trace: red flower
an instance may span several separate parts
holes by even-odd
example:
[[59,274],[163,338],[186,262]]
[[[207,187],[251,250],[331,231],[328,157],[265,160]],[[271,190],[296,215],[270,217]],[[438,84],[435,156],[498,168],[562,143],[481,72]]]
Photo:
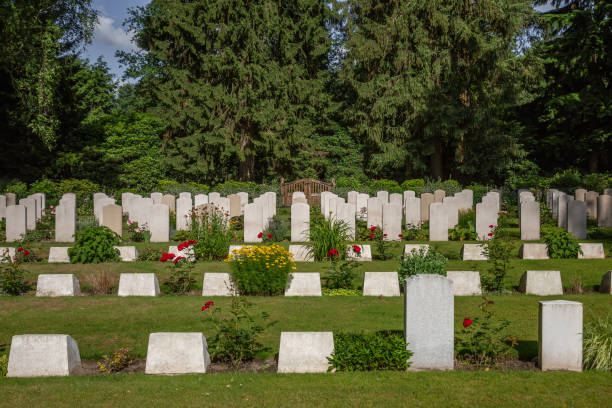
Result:
[[399,238],[403,238],[403,235],[402,234],[398,234],[398,235]]
[[353,245],[353,251],[356,253],[360,253],[361,251],[361,247],[357,245]]
[[272,234],[268,234],[268,239],[271,239],[273,235]]
[[377,227],[376,226],[372,226],[370,229],[371,231],[375,231]]
[[383,233],[383,237],[387,237],[387,236],[386,232],[384,235]]
[[178,251],[183,251],[181,250],[185,249],[185,243],[182,243],[178,245],[177,248]]
[[370,234],[370,239],[373,239],[374,235],[375,234]]
[[261,231],[257,236],[257,238],[262,238],[263,237],[263,233]]
[[163,262],[164,262],[171,259],[175,258],[175,255],[171,253],[163,253],[161,258],[160,261]]
[[472,323],[472,320],[467,318],[465,320],[464,318],[463,324],[462,322],[464,328],[465,328],[469,327]]
[[196,245],[197,243],[197,241],[193,240],[188,241],[188,244],[191,245]]
[[214,303],[213,301],[209,301],[205,303],[202,307],[201,311],[205,311],[206,310],[215,304]]
[[488,236],[491,237],[494,235],[492,233],[488,233]]
[[328,256],[336,256],[337,258],[338,254],[338,250],[336,249],[332,249],[328,251]]
[[24,250],[23,253],[24,256],[27,256],[31,253],[27,250]]
[[23,248],[19,248],[18,251],[18,252],[22,252],[25,250]]
[[180,256],[178,257],[174,260],[174,264],[176,264],[181,260],[185,259],[184,257]]
[[489,225],[489,228],[494,228],[494,226],[493,225]]

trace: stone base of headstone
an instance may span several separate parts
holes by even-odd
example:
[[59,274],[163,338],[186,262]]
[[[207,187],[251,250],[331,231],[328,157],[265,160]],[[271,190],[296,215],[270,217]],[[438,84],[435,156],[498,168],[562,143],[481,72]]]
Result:
[[79,282],[74,274],[40,274],[37,279],[36,296],[48,296],[52,297],[63,296],[78,296],[81,294]]
[[422,249],[426,255],[430,248],[430,245],[426,244],[406,244],[404,248],[404,255],[410,255],[413,250],[417,252],[417,253]]
[[560,300],[540,301],[539,314],[538,364],[542,371],[557,370],[582,372],[583,332],[583,305],[579,302]]
[[562,295],[563,291],[560,271],[526,271],[521,278],[519,288],[522,293],[543,296]]
[[135,246],[114,246],[114,248],[118,250],[120,259],[124,262],[128,262],[137,261],[138,259],[138,252]]
[[603,243],[579,243],[582,253],[578,253],[578,259],[604,259],[605,257]]
[[363,291],[363,296],[380,296],[387,297],[400,296],[400,292],[399,281],[397,272],[365,272],[364,278]]
[[81,361],[78,346],[75,340],[71,337],[67,335],[57,334],[27,334],[13,336],[9,356],[7,377],[34,377],[57,376],[67,376],[72,374],[76,368],[81,367]]
[[447,278],[453,282],[453,292],[454,296],[478,296],[482,295],[480,276],[478,271],[447,271]]
[[159,284],[156,275],[153,273],[122,273],[120,276],[118,292],[118,296],[156,296],[160,294]]
[[372,261],[372,256],[371,249],[370,245],[357,245],[361,248],[361,252],[357,253],[354,250],[352,245],[347,245],[347,258],[357,261]]
[[49,263],[70,263],[70,258],[68,254],[69,247],[51,247],[49,251],[49,255],[48,260]]
[[191,262],[195,262],[196,258],[195,257],[195,252],[193,247],[191,246],[182,250],[183,251],[179,251],[177,246],[170,246],[167,252],[175,255],[175,257],[183,257],[187,260]]
[[607,273],[602,276],[601,284],[599,289],[600,293],[612,294],[612,271],[608,271]]
[[229,273],[204,273],[203,284],[202,296],[232,296],[232,288],[234,287]]
[[0,263],[3,263],[12,262],[16,255],[16,248],[12,247],[0,247]]
[[294,262],[313,262],[314,258],[307,245],[289,245],[289,251],[293,256]]
[[228,256],[232,255],[234,251],[238,251],[238,250],[242,249],[243,245],[230,245],[228,252]]
[[548,251],[546,244],[531,244],[525,243],[520,247],[519,252],[519,256],[521,259],[538,260],[544,260],[549,259]]
[[471,260],[488,260],[488,258],[484,252],[484,247],[480,244],[464,244],[462,248],[462,258],[464,261]]
[[321,288],[320,275],[319,273],[290,273],[288,280],[288,286],[285,291],[284,296],[322,296]]
[[334,351],[334,341],[332,332],[282,332],[281,334],[277,373],[323,373],[327,372],[330,365],[328,359]]
[[161,333],[151,333],[149,337],[145,371],[146,374],[173,374],[206,373],[211,361],[208,351],[206,338],[200,332],[174,333]]

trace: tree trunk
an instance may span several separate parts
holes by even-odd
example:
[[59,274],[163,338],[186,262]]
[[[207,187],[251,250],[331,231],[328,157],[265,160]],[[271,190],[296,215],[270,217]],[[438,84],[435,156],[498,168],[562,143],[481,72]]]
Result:
[[431,168],[432,174],[434,178],[443,178],[443,147],[440,135],[437,135],[434,140],[434,153],[431,159]]

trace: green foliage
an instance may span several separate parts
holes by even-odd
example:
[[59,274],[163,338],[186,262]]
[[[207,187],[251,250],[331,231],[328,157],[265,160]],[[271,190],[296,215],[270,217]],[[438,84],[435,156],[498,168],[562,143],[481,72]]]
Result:
[[193,210],[191,214],[191,222],[188,236],[190,240],[197,241],[194,247],[196,258],[209,261],[224,259],[228,253],[231,240],[231,232],[229,226],[229,214],[225,214],[220,210],[210,205],[206,205]]
[[118,348],[109,355],[104,355],[102,361],[98,361],[97,364],[98,370],[104,373],[109,374],[121,371],[128,366],[133,363],[133,359],[130,353],[130,348]]
[[363,295],[361,290],[357,289],[336,289],[322,288],[322,295],[325,296],[361,296]]
[[158,261],[162,255],[162,251],[148,246],[141,249],[138,252],[138,260],[141,261]]
[[487,366],[494,365],[510,353],[517,343],[516,337],[509,336],[507,332],[507,328],[510,324],[509,320],[496,318],[491,306],[495,303],[482,296],[483,301],[479,306],[482,315],[464,319],[463,326],[455,335],[455,353],[457,358],[464,361],[477,366]]
[[8,354],[4,354],[0,355],[0,377],[6,377],[8,370]]
[[24,280],[24,273],[21,268],[21,264],[23,261],[22,254],[17,254],[12,260],[7,253],[0,253],[0,292],[5,295],[16,296],[20,295],[28,291],[30,287]]
[[57,195],[58,192],[56,183],[46,178],[44,178],[31,184],[28,191],[28,194],[43,193],[45,194],[46,204],[47,206],[52,205],[57,205],[59,200],[60,196]]
[[383,232],[382,228],[373,226],[370,229],[370,238],[374,243],[374,251],[372,255],[374,259],[381,260],[387,260],[392,258],[392,254],[389,247],[390,243],[388,239],[395,239],[395,237],[389,237]]
[[588,370],[607,371],[612,371],[612,314],[607,316],[597,318],[585,325],[583,337],[583,367]]
[[103,190],[101,186],[89,180],[81,179],[62,179],[57,184],[57,191],[56,195],[59,197],[66,193],[75,193],[77,201],[77,206],[87,206],[91,207],[93,215],[93,194],[97,192],[102,192]]
[[[278,215],[275,215],[270,221],[267,228],[263,231],[263,235],[265,242],[280,242],[290,239],[290,225],[288,220],[282,218]],[[268,237],[271,235],[271,238]]]
[[476,219],[475,211],[469,210],[468,212],[460,213],[459,217],[459,221],[457,225],[453,229],[449,231],[449,239],[454,241],[475,240],[478,238],[475,227],[475,217]]
[[344,259],[346,255],[346,243],[348,240],[348,227],[344,221],[334,220],[332,216],[328,221],[321,217],[311,219],[310,232],[310,239],[309,248],[310,252],[316,261],[321,261],[329,258],[329,251],[333,249],[337,249],[340,259]]
[[484,197],[491,189],[491,187],[478,184],[473,184],[471,185],[466,187],[466,189],[469,189],[473,191],[473,201],[474,205],[482,201],[482,197]]
[[326,287],[330,289],[347,289],[349,290],[353,288],[353,281],[360,266],[358,262],[352,259],[342,260],[337,256],[331,256],[331,263],[327,274],[324,278],[326,282]]
[[409,179],[411,180],[406,180],[402,182],[401,187],[402,191],[412,190],[413,191],[419,191],[424,187],[425,183],[426,182],[422,179]]
[[[208,349],[213,361],[228,362],[235,371],[244,363],[253,360],[257,353],[266,351],[259,339],[266,329],[277,322],[269,322],[265,326],[256,322],[255,318],[249,310],[253,306],[246,298],[237,295],[236,291],[232,289],[232,297],[231,308],[228,314],[223,314],[221,309],[214,307],[214,302],[207,301],[201,310],[209,314],[211,320],[216,328],[216,332],[213,336],[207,337]],[[258,317],[262,321],[269,320],[269,314],[262,311]]]
[[483,286],[486,290],[501,293],[504,286],[504,281],[510,266],[510,259],[514,253],[515,245],[509,232],[506,225],[508,218],[506,214],[501,213],[498,218],[498,225],[493,225],[490,229],[491,238],[484,244],[483,251],[488,258],[489,265],[489,270],[483,275],[482,280]]
[[[189,293],[195,283],[195,279],[192,277],[193,273],[194,263],[183,257],[175,257],[170,267],[171,271],[168,279],[165,283],[168,289],[168,292],[174,294],[184,295]],[[165,262],[163,257],[161,262]]]
[[296,268],[291,253],[276,244],[261,246],[246,246],[234,251],[228,258],[231,268],[233,281],[236,285],[240,295],[267,296],[271,296],[283,294],[288,285],[289,273]]
[[334,351],[328,359],[331,365],[330,370],[353,372],[354,371],[365,371],[394,370],[405,371],[410,364],[407,360],[414,354],[406,348],[406,343],[402,332],[390,331],[380,331],[370,334],[334,333]]
[[552,259],[568,259],[577,258],[578,253],[582,253],[578,242],[570,232],[567,232],[559,228],[555,228],[543,234],[543,238],[547,246],[549,257]]
[[406,279],[417,274],[434,274],[445,275],[447,259],[441,254],[431,247],[429,249],[421,248],[417,250],[413,249],[410,253],[406,254],[402,257],[402,261],[398,269],[398,276],[402,287]]
[[119,262],[119,251],[113,247],[119,245],[121,240],[119,236],[108,228],[103,226],[86,227],[81,231],[77,231],[75,235],[75,243],[68,251],[71,263],[88,263],[115,262]]
[[149,242],[150,238],[150,232],[147,224],[145,222],[141,227],[137,222],[128,219],[127,224],[127,232],[129,237],[131,241],[136,242]]
[[379,180],[375,180],[370,183],[369,188],[370,189],[369,194],[372,196],[376,196],[378,191],[387,191],[389,194],[394,193],[403,193],[402,189],[399,185],[397,181],[393,180],[381,179]]
[[336,178],[336,187],[339,188],[352,190],[357,191],[367,191],[366,183],[368,179],[359,178],[355,176],[341,176]]
[[193,195],[209,192],[209,187],[205,185],[194,182],[180,182],[173,180],[162,179],[158,181],[157,190],[164,194],[171,194],[178,197],[181,192],[189,192]]
[[17,201],[22,198],[24,198],[28,195],[28,190],[27,185],[23,182],[16,180],[14,180],[5,186],[4,191],[6,193],[13,193],[16,195],[16,199]]

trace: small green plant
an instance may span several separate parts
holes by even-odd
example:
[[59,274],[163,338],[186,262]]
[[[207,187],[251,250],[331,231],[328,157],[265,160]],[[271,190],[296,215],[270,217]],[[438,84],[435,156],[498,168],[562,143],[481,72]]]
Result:
[[462,327],[455,335],[455,352],[458,359],[477,366],[487,366],[494,365],[502,358],[509,354],[516,345],[517,341],[516,337],[509,336],[506,329],[509,325],[509,321],[496,318],[492,307],[494,303],[483,296],[483,300],[479,307],[482,315],[472,318],[466,318],[463,320]]
[[[370,239],[374,241],[374,249],[373,258],[380,260],[386,260],[391,259],[392,255],[389,248],[389,243],[388,239],[387,234],[382,231],[382,229],[375,226],[370,227]],[[400,239],[404,236],[401,234]]]
[[264,242],[281,242],[286,240],[287,236],[290,231],[290,227],[287,221],[282,219],[278,215],[273,217],[268,224],[268,226],[263,232]]
[[333,219],[326,220],[318,217],[311,222],[310,231],[310,245],[309,243],[310,252],[316,261],[322,261],[329,258],[328,252],[333,249],[337,249],[339,258],[343,260],[346,256],[346,243],[348,240],[348,227],[346,223],[342,221]]
[[267,296],[280,295],[284,293],[289,277],[289,273],[295,270],[295,264],[291,253],[276,244],[261,246],[245,246],[235,251],[227,257],[226,261],[230,263],[232,274],[232,279],[236,283],[238,291],[242,295]]
[[598,318],[585,325],[583,337],[583,366],[585,369],[601,371],[612,371],[612,314],[607,316]]
[[231,241],[232,233],[230,230],[230,223],[229,214],[218,207],[214,207],[211,205],[203,205],[193,210],[191,216],[191,224],[188,236],[190,240],[198,241],[194,247],[195,255],[197,259],[212,261],[224,259],[227,255]]
[[16,296],[23,294],[29,290],[29,286],[24,279],[24,274],[21,268],[22,260],[29,255],[29,251],[23,250],[16,253],[15,257],[11,258],[8,252],[0,253],[0,290],[2,294]]
[[110,355],[104,355],[101,361],[97,362],[97,366],[100,371],[107,374],[118,372],[124,369],[130,365],[133,361],[129,348],[119,348],[111,353]]
[[403,256],[398,271],[401,286],[406,279],[417,274],[434,274],[445,275],[446,271],[447,258],[432,248],[425,248],[421,247],[419,250],[414,249],[409,253]]
[[402,240],[411,241],[427,241],[428,237],[426,233],[422,227],[423,223],[419,223],[419,225],[413,225],[411,224],[406,227],[402,234]]
[[504,285],[504,281],[510,266],[510,259],[514,251],[515,245],[508,231],[505,227],[506,221],[506,213],[502,210],[498,219],[498,225],[489,225],[490,231],[488,235],[491,239],[484,245],[483,250],[484,254],[488,257],[488,261],[490,266],[488,271],[483,275],[482,280],[483,287],[488,291],[492,291],[500,293],[503,289]]
[[[208,349],[213,360],[229,363],[234,370],[238,370],[243,363],[253,360],[256,354],[267,350],[259,340],[262,333],[276,322],[269,322],[264,325],[257,323],[254,317],[248,310],[254,306],[244,297],[239,296],[235,288],[230,288],[232,294],[230,311],[225,315],[220,308],[216,308],[213,301],[206,302],[201,310],[209,314],[209,318],[216,329],[216,333],[208,339]],[[262,321],[269,320],[269,313],[261,312],[258,317]]]
[[553,259],[566,259],[577,258],[578,253],[583,253],[578,242],[569,231],[567,232],[559,228],[556,228],[542,235],[548,249],[549,257]]
[[149,242],[151,234],[149,230],[148,225],[145,223],[141,226],[135,221],[128,219],[127,222],[127,231],[131,241],[136,242]]
[[331,365],[329,370],[346,371],[398,370],[405,371],[409,365],[408,359],[414,354],[407,349],[405,340],[402,332],[392,331],[379,331],[372,334],[360,334],[342,333],[334,334],[334,351],[328,359]]
[[113,247],[120,244],[120,237],[108,228],[103,226],[89,227],[75,234],[75,243],[73,247],[68,250],[71,263],[88,263],[115,262],[119,262],[119,251]]
[[475,223],[475,212],[472,210],[468,211],[468,212],[460,214],[458,223],[453,229],[449,231],[449,239],[455,241],[473,240],[477,240],[478,237],[476,232]]
[[[169,278],[165,283],[170,293],[183,295],[188,293],[192,288],[195,283],[195,279],[192,278],[193,273],[194,263],[182,256],[176,256],[170,253],[164,253],[159,261],[164,262],[172,260],[171,270]],[[187,241],[178,245],[177,249],[180,251],[187,249],[191,245],[195,245],[196,241]]]
[[138,260],[141,261],[155,261],[159,260],[162,255],[162,251],[147,246],[139,251],[138,256]]
[[8,354],[3,354],[1,355],[0,356],[0,377],[5,377],[7,376],[8,368]]
[[[354,280],[356,273],[360,266],[358,262],[353,259],[347,259],[343,260],[339,259],[338,251],[335,249],[330,250],[328,255],[331,261],[327,276],[323,277],[326,281],[326,287],[330,289],[352,289]],[[360,256],[361,251],[361,247],[357,245],[353,245],[353,252],[356,256]]]

